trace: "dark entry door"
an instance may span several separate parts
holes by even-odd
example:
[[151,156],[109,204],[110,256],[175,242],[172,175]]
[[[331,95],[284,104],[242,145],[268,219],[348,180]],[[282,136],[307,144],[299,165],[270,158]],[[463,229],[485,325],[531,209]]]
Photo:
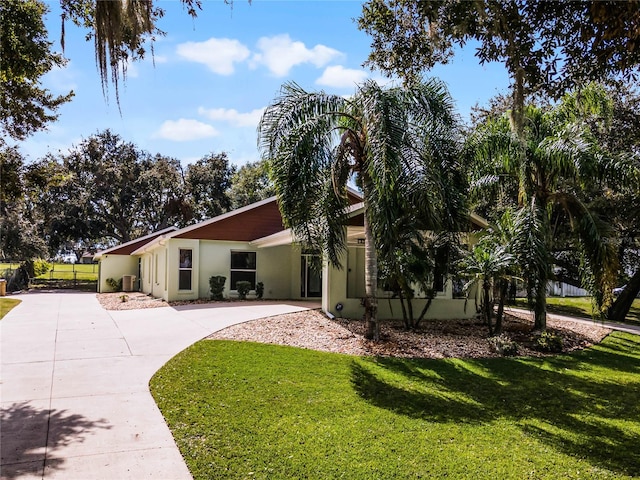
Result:
[[301,297],[306,298],[317,298],[322,296],[322,276],[319,256],[308,254],[303,254],[301,258]]

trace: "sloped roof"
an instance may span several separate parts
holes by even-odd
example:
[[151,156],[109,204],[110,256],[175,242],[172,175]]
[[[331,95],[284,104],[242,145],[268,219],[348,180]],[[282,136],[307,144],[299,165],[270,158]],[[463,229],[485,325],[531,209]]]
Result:
[[242,241],[251,241],[284,230],[281,214],[275,197],[270,198],[213,218],[180,230],[171,235],[172,238],[181,238],[215,240]]
[[106,254],[125,255],[129,255],[142,246],[165,234],[178,230],[176,226],[172,226],[161,230],[138,238],[122,244],[120,244],[98,252],[92,257],[95,259],[99,259],[102,255]]
[[[156,238],[138,247],[132,254],[141,254],[157,244],[163,239],[170,238],[183,238],[205,240],[238,241],[249,242],[285,231],[276,196],[268,198],[226,213],[173,232],[160,238]],[[354,204],[362,201],[361,195],[355,190],[348,188],[347,193],[350,203]]]

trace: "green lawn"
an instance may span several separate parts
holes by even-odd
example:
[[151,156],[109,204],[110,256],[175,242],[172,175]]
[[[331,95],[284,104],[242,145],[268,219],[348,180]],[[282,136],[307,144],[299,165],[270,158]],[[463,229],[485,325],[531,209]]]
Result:
[[200,341],[168,362],[151,380],[151,391],[169,425],[194,478],[325,479],[333,478],[362,479],[451,478],[460,479],[541,479],[630,478],[640,473],[640,336],[615,333],[599,345],[574,355],[540,358],[414,360],[389,358],[362,358],[287,347],[228,341]]
[[[97,281],[98,275],[98,265],[94,264],[76,264],[54,263],[51,271],[50,271],[35,278],[47,280],[67,280],[88,281]],[[11,264],[7,263],[0,263],[0,273],[8,269],[15,269],[19,267],[20,263],[15,263]]]
[[[592,304],[591,297],[547,297],[547,309],[549,312],[573,316],[592,318]],[[640,299],[635,299],[626,319],[626,323],[640,325]],[[527,300],[520,298],[516,300],[516,305],[520,307],[527,308]]]
[[21,300],[8,298],[4,297],[0,297],[0,320],[11,310],[21,302]]

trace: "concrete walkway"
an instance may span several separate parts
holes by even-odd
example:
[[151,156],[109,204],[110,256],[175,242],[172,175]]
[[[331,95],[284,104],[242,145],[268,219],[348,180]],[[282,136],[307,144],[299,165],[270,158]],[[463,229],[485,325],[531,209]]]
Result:
[[[595,320],[586,318],[572,317],[547,312],[547,317],[553,319],[561,321],[571,321],[586,324],[596,324],[617,331],[621,331],[638,335],[640,335],[640,326],[604,321]],[[523,315],[533,319],[533,312],[523,309],[506,306],[505,309],[505,313],[511,313],[515,315]]]
[[250,303],[242,306],[202,305],[121,311],[104,311],[93,294],[70,292],[18,294],[22,302],[0,321],[1,379],[0,475],[2,479],[32,479],[187,479],[192,478],[149,391],[148,383],[153,374],[172,357],[185,348],[213,332],[233,324],[267,316],[320,307],[309,303]]

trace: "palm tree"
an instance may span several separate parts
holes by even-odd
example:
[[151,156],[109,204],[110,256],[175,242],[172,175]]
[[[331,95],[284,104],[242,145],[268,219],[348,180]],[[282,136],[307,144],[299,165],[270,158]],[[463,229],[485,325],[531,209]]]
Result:
[[[609,241],[611,233],[607,226],[581,199],[580,191],[590,182],[594,181],[600,164],[607,160],[599,156],[589,130],[581,120],[587,112],[576,112],[578,104],[583,109],[594,92],[583,91],[581,100],[576,102],[575,96],[566,96],[560,105],[547,111],[532,106],[526,107],[523,137],[517,136],[511,130],[506,116],[490,120],[479,127],[472,137],[472,148],[476,159],[475,184],[484,187],[488,185],[498,186],[510,177],[517,183],[519,211],[514,242],[514,248],[527,283],[529,299],[535,314],[534,330],[546,329],[546,290],[553,263],[554,229],[558,223],[571,232],[583,262],[582,281],[592,292],[598,306],[609,304],[617,265],[614,242]],[[597,102],[591,102],[593,112],[598,111]]]
[[451,185],[460,183],[457,171],[457,128],[451,99],[443,83],[434,79],[407,88],[397,87],[383,88],[371,80],[359,86],[354,96],[347,98],[322,92],[307,92],[293,82],[283,85],[280,96],[266,109],[259,125],[259,143],[264,158],[270,159],[274,183],[285,224],[293,229],[295,237],[308,246],[322,252],[332,265],[340,268],[342,256],[346,249],[347,200],[346,185],[354,175],[362,188],[364,201],[365,267],[365,317],[367,321],[367,337],[379,340],[379,326],[377,314],[378,251],[384,255],[391,250],[397,231],[396,221],[399,213],[412,211],[426,223],[433,225],[447,223],[457,215],[450,210],[462,204],[454,191],[446,192]]
[[[514,263],[514,258],[505,246],[496,246],[492,241],[481,241],[463,257],[459,265],[459,274],[470,279],[465,286],[465,291],[470,291],[472,286],[478,286],[481,290],[481,299],[480,308],[484,321],[488,328],[490,335],[500,334],[502,326],[501,317],[497,319],[495,330],[492,324],[494,302],[491,293],[496,287],[501,290],[503,285],[511,279],[509,272]],[[505,301],[501,293],[501,302]]]

